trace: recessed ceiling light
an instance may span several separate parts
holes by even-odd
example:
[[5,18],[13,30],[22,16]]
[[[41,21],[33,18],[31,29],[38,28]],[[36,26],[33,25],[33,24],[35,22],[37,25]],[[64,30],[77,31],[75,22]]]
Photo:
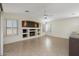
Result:
[[25,10],[25,12],[31,12],[29,10]]

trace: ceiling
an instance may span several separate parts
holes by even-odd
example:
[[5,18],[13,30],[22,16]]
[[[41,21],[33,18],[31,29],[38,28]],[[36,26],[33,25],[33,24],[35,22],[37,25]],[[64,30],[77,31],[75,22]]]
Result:
[[43,17],[44,13],[44,10],[46,10],[46,14],[47,13],[49,18],[54,19],[66,18],[71,17],[79,16],[79,3],[2,3],[3,8],[4,12],[15,13],[26,13],[25,10],[29,10],[30,12],[28,13],[32,15],[31,16],[39,18]]

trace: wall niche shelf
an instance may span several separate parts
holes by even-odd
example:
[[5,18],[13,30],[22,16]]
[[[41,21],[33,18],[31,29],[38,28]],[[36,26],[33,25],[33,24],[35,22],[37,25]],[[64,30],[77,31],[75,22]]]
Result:
[[27,33],[29,31],[27,29],[23,29],[23,33]]
[[28,21],[24,20],[22,22],[22,37],[25,38],[36,36],[40,35],[41,31],[39,30],[41,30],[40,23],[32,21]]
[[38,22],[30,21],[22,21],[22,27],[31,27],[38,28],[39,27],[39,23]]

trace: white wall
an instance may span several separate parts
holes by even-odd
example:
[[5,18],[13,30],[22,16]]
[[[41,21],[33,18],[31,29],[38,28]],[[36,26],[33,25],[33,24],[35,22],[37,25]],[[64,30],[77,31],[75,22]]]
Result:
[[[18,41],[24,40],[26,40],[22,38],[22,30],[21,30],[22,28],[21,25],[22,27],[21,22],[23,20],[29,20],[36,21],[41,23],[41,21],[37,20],[39,19],[27,17],[27,15],[22,14],[10,13],[4,13],[4,27],[3,25],[4,29],[4,44],[6,44]],[[6,36],[6,21],[8,19],[14,20],[13,19],[19,20],[18,21],[18,35],[10,36]]]
[[68,39],[71,33],[74,32],[79,32],[79,17],[72,17],[74,18],[69,18],[57,20],[52,21],[51,24],[51,31],[53,32],[49,33],[53,36],[59,37],[62,38],[67,38]]
[[2,11],[0,15],[1,16],[0,19],[0,55],[3,55],[3,22],[2,24],[3,20],[3,15],[2,17],[3,13]]
[[[34,18],[28,18],[27,15],[22,14],[8,13],[4,13],[3,17],[4,16],[3,22],[4,26],[3,25],[4,29],[3,27],[4,31],[3,29],[4,33],[4,44],[10,43],[18,41],[25,40],[24,38],[23,40],[21,33],[22,35],[21,25],[21,21],[24,20],[31,20],[39,22],[42,22]],[[79,17],[72,17],[74,18],[70,18],[55,20],[50,22],[51,26],[51,30],[49,31],[52,31],[48,33],[49,35],[63,38],[67,38],[68,39],[71,33],[75,31],[75,32],[79,32]],[[18,28],[19,34],[15,36],[6,36],[6,19],[13,19],[11,20],[15,19],[18,20],[19,23],[18,26],[19,24]]]

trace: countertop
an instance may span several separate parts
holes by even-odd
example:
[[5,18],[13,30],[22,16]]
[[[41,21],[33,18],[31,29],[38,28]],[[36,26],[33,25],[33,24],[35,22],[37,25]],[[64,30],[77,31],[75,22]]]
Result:
[[78,38],[79,40],[79,33],[74,32],[72,33],[71,33],[70,37],[73,38]]

